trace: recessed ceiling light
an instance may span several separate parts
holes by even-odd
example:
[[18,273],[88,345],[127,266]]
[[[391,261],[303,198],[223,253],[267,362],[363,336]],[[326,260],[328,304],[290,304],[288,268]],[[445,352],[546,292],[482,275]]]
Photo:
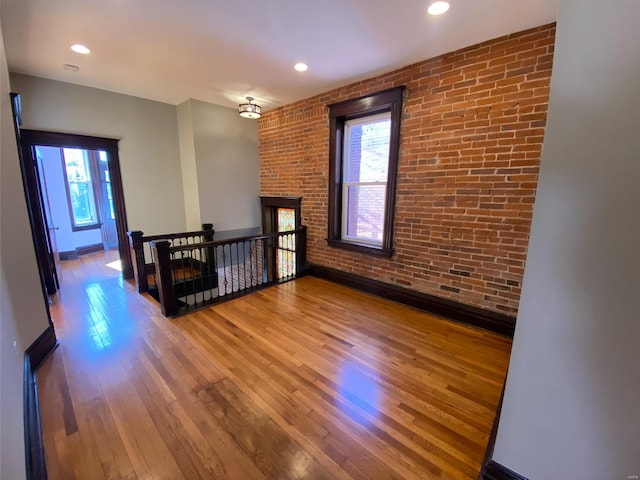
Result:
[[294,67],[295,70],[299,72],[303,72],[308,70],[308,65],[305,64],[305,63],[299,62],[301,63],[297,63]]
[[70,47],[72,51],[73,51],[80,54],[85,54],[85,55],[90,53],[90,49],[87,47],[81,44],[75,44]]
[[449,3],[445,1],[437,1],[433,3],[428,7],[428,13],[431,15],[440,15],[448,11],[450,7]]

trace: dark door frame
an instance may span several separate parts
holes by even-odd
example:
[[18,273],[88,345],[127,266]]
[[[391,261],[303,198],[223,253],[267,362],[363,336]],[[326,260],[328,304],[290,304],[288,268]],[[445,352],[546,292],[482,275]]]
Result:
[[[119,255],[121,259],[123,278],[133,278],[133,269],[127,234],[128,228],[118,152],[118,139],[113,139],[74,134],[25,129],[21,129],[22,168],[27,199],[30,211],[35,212],[42,211],[41,197],[38,188],[37,164],[35,158],[35,146],[42,146],[78,148],[89,150],[102,150],[107,152],[115,213]],[[32,226],[36,240],[36,253],[40,258],[41,267],[45,269],[44,276],[52,278],[51,264],[48,260],[49,254],[46,243],[47,235],[46,228],[41,215],[31,215]]]
[[[278,233],[278,208],[293,209],[295,213],[295,229],[301,228],[301,207],[302,197],[284,197],[260,196],[262,221],[262,234]],[[276,248],[267,248],[265,253],[266,259],[265,265],[271,265],[271,270],[269,273],[270,278],[276,278],[277,266]],[[278,240],[274,239],[270,239],[267,244],[272,247],[276,247]]]
[[261,196],[260,199],[261,203],[262,223],[263,234],[277,232],[277,209],[280,208],[294,209],[295,213],[295,228],[299,228],[301,225],[301,207],[302,197],[285,197]]
[[[29,197],[27,193],[27,176],[25,173],[27,169],[24,168],[25,162],[23,158],[21,146],[22,142],[20,129],[21,121],[21,104],[20,95],[16,93],[10,93],[11,102],[18,157],[21,169],[21,174],[23,181],[23,185],[25,193],[25,200],[27,208],[27,212],[30,220],[30,225],[33,225],[33,216],[38,213],[33,211],[33,206],[29,201]],[[42,241],[43,237],[37,239],[32,226],[31,232],[39,275],[41,283],[41,289],[49,325],[52,332],[54,327],[50,313],[49,303],[47,295],[47,287],[44,276],[41,258],[38,254],[39,247],[38,243]]]

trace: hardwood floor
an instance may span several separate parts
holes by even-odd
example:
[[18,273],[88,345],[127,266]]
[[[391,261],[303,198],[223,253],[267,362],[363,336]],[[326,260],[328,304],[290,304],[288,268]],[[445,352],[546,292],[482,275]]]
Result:
[[306,479],[477,479],[507,367],[511,340],[430,315],[309,276],[170,321],[161,316],[153,298],[136,294],[133,285],[122,280],[117,271],[104,266],[112,254],[97,253],[63,263],[62,288],[52,311],[60,346],[38,371],[39,389],[46,459],[50,479],[248,479],[279,478]]

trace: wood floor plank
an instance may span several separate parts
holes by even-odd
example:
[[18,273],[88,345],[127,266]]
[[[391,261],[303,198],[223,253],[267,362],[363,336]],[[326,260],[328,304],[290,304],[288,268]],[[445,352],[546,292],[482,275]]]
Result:
[[85,256],[63,263],[61,290],[51,308],[60,346],[38,372],[45,455],[50,479],[272,479],[429,479],[476,480],[480,468],[507,369],[511,340],[312,277],[305,277],[175,319],[165,319],[152,297],[137,294],[133,285],[122,280],[118,271],[105,266],[115,258],[113,251]]
[[[308,398],[315,398],[320,401],[318,403],[322,409],[326,409],[327,399],[330,399],[330,403],[334,404],[338,402],[337,398],[332,398],[311,382],[305,385],[298,379],[298,383],[299,389],[305,392]],[[235,339],[231,336],[221,337],[225,335],[224,327],[218,325],[217,335],[211,337],[210,341],[215,342],[219,342],[216,347],[217,350],[222,351],[226,348],[232,348],[235,346],[239,350],[247,339],[242,337],[236,333],[241,338]],[[252,344],[250,351],[245,352],[246,358],[251,364],[260,362],[252,356],[265,358],[270,362],[269,364],[272,369],[277,369],[277,360],[269,355],[268,353],[260,350],[257,344]],[[360,416],[349,409],[345,403],[336,409],[337,414],[342,417],[338,423],[344,428],[350,428],[358,425],[353,423],[353,418],[360,418]],[[378,452],[379,456],[383,456],[382,452],[388,447],[379,441],[374,450]],[[369,455],[366,463],[369,470],[376,465],[376,461]],[[375,468],[371,474],[370,478],[376,478],[379,474],[380,468]],[[237,353],[231,350],[224,351],[225,357],[232,357]],[[236,373],[237,377],[246,377],[248,373],[243,370]],[[253,390],[259,389],[255,382],[250,380],[248,382]],[[371,439],[371,432],[365,431],[364,435]],[[402,476],[405,478],[410,478],[406,470]],[[405,467],[397,465],[396,468],[402,469]],[[236,359],[241,362],[241,356]],[[276,376],[272,373],[269,378]],[[363,439],[356,437],[357,441]],[[291,372],[295,377],[295,372]],[[345,412],[350,412],[350,414],[345,414]]]

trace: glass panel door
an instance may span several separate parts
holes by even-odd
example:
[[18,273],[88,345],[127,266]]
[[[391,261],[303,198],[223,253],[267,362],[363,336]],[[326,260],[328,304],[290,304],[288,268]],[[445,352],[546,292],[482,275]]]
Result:
[[[278,278],[282,278],[296,274],[295,234],[290,234],[278,238],[277,261]],[[295,230],[295,210],[290,208],[277,208],[276,217],[278,232],[285,232]]]

